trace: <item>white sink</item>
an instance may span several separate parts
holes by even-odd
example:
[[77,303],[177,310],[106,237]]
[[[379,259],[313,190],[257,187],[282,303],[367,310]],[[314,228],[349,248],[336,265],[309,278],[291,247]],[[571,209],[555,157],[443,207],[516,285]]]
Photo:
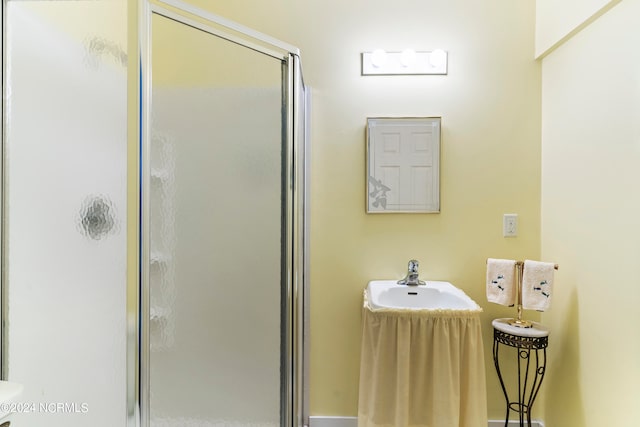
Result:
[[403,309],[420,310],[424,309],[437,310],[480,310],[479,305],[460,289],[448,282],[438,281],[427,281],[425,285],[410,286],[397,284],[396,280],[369,281],[367,288],[367,298],[371,309]]
[[23,390],[23,386],[17,383],[6,381],[0,381],[0,422],[7,421],[7,417],[13,412],[11,406],[1,405],[7,403],[11,403],[21,394]]

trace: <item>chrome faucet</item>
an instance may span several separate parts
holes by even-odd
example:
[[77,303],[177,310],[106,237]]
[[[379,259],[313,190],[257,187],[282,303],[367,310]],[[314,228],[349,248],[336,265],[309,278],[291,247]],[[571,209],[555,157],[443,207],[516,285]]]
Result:
[[407,274],[405,278],[396,282],[400,285],[416,286],[417,285],[426,285],[426,281],[419,280],[418,275],[419,275],[418,271],[419,263],[417,260],[410,260],[408,264],[408,270]]

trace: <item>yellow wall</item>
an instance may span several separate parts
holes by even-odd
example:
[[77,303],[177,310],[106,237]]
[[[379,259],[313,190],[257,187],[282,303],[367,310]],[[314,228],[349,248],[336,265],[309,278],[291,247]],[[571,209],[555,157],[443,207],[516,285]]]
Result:
[[[540,65],[534,61],[535,1],[489,0],[481,2],[424,0],[366,1],[321,0],[301,2],[278,0],[189,0],[192,4],[300,47],[306,82],[312,88],[311,337],[311,415],[356,415],[357,403],[362,290],[370,279],[402,278],[409,258],[420,259],[423,279],[452,281],[482,305],[490,418],[501,418],[504,413],[504,403],[491,360],[491,319],[514,315],[514,310],[484,302],[485,261],[487,257],[538,258],[540,254]],[[442,116],[441,214],[365,214],[365,118],[374,116]],[[380,47],[391,51],[411,47],[419,50],[446,49],[449,53],[449,72],[448,76],[360,77],[360,53]],[[501,234],[502,213],[519,213],[520,237],[505,240]]]
[[638,279],[640,224],[640,194],[637,189],[640,178],[640,54],[640,30],[636,22],[640,13],[640,0],[624,0],[543,60],[542,114],[542,256],[560,264],[552,309],[543,315],[543,322],[551,327],[549,372],[545,382],[545,419],[549,426],[578,427],[625,427],[637,424],[640,417],[637,386],[640,382],[640,343],[638,329],[640,322],[640,288]]
[[[311,415],[355,415],[357,407],[361,297],[368,280],[401,277],[410,258],[419,258],[424,278],[449,280],[463,289],[484,306],[485,358],[490,362],[491,319],[512,315],[512,310],[487,304],[483,296],[486,257],[537,258],[539,254],[540,67],[534,60],[534,2],[500,0],[477,3],[462,1],[343,2],[338,0],[297,3],[280,1],[218,1],[214,4],[195,0],[191,3],[298,46],[302,53],[305,80],[312,89],[311,346]],[[427,116],[442,115],[442,214],[430,215],[365,215],[365,154],[364,125],[369,116]],[[360,52],[380,47],[394,51],[408,46],[426,50],[441,48],[449,50],[449,76],[360,77]],[[490,418],[503,416],[503,400],[491,363],[487,363]],[[520,237],[506,240],[501,235],[502,213],[513,212],[520,214]]]

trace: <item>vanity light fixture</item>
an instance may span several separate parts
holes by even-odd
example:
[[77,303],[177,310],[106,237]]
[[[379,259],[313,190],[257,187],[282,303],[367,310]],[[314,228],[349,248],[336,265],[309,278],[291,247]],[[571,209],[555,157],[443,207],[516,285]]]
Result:
[[391,52],[387,52],[381,49],[377,49],[372,52],[362,52],[362,75],[447,75],[448,55],[446,51],[439,49],[431,51],[415,51],[411,49],[406,49],[402,51]]

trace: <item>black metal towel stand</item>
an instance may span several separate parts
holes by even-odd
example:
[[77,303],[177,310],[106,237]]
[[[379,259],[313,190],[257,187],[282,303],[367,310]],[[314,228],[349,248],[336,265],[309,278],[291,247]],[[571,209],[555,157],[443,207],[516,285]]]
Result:
[[[497,319],[493,321],[494,331],[493,358],[497,373],[506,401],[505,427],[507,427],[511,410],[519,414],[519,427],[525,427],[525,416],[527,422],[526,426],[531,427],[531,412],[546,370],[546,349],[548,345],[548,330],[544,329],[537,334],[543,336],[532,336],[528,334],[520,335],[516,332],[511,333],[503,331],[507,328],[500,322],[509,319]],[[517,400],[512,400],[507,392],[500,368],[499,350],[502,345],[515,348],[517,354],[518,374],[518,387]]]

